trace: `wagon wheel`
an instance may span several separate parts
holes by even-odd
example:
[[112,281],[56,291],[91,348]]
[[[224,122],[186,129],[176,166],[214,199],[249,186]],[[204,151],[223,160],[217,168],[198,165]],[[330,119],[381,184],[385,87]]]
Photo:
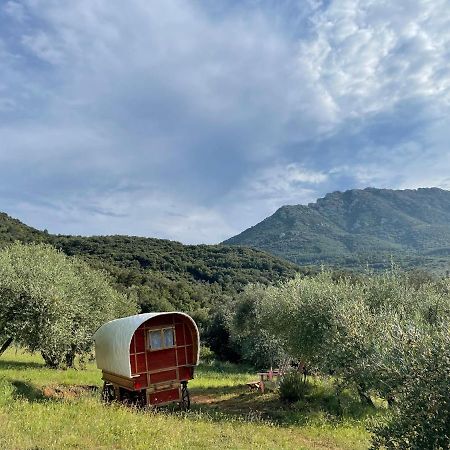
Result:
[[190,409],[190,398],[189,391],[187,387],[187,383],[186,382],[182,382],[181,397],[180,406],[182,410],[186,411]]
[[110,403],[115,400],[115,390],[113,385],[109,383],[105,382],[102,390],[101,397],[103,402],[106,403]]

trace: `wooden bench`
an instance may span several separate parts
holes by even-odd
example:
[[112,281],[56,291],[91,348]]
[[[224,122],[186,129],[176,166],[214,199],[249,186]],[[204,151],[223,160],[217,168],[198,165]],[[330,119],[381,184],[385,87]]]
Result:
[[260,382],[258,381],[247,382],[246,384],[250,389],[251,390],[259,390],[260,388]]

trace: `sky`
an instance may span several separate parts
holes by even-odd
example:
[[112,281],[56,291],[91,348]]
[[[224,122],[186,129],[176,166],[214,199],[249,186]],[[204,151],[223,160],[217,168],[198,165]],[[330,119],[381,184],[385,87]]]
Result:
[[30,225],[54,233],[84,235],[127,234],[171,239],[186,243],[218,243],[261,221],[285,204],[307,204],[331,191],[370,187],[401,189],[435,186],[450,190],[450,0],[297,0],[74,0],[0,0],[0,210]]

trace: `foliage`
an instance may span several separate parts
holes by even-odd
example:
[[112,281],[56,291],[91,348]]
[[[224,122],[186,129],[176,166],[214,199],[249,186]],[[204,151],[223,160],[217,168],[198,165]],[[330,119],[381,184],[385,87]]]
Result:
[[279,391],[280,399],[287,402],[291,403],[296,402],[302,400],[309,391],[310,386],[303,378],[302,374],[296,371],[292,371],[285,374],[282,378],[279,385]]
[[[379,428],[380,442],[388,443],[407,439],[411,442],[414,435],[419,449],[422,442],[435,442],[438,435],[448,444],[448,435],[441,433],[448,425],[449,348],[450,300],[450,279],[412,283],[409,277],[394,270],[380,275],[355,279],[345,277],[333,278],[332,274],[325,272],[317,277],[297,278],[278,287],[247,287],[241,302],[245,308],[248,296],[256,297],[255,307],[261,338],[270,335],[277,339],[288,355],[318,369],[324,374],[334,374],[342,389],[346,386],[354,386],[364,401],[371,403],[371,395],[380,396],[396,407],[392,424]],[[423,402],[421,408],[414,403],[414,397]]]
[[200,348],[200,361],[203,363],[207,363],[205,364],[212,363],[215,359],[215,355],[213,351],[206,345],[202,345]]
[[408,370],[398,393],[398,400],[394,405],[392,416],[388,423],[377,427],[373,430],[375,434],[373,449],[383,448],[392,449],[404,448],[417,450],[426,449],[443,449],[450,448],[450,337],[448,328],[444,333],[435,333],[428,339],[414,344],[411,348],[409,359]]
[[214,325],[212,318],[223,304],[227,303],[249,283],[259,283],[266,285],[283,281],[294,277],[301,269],[297,266],[263,252],[246,248],[221,245],[184,245],[180,243],[166,240],[125,236],[103,236],[87,237],[54,235],[39,231],[27,226],[5,214],[0,214],[0,248],[17,240],[21,242],[45,242],[61,250],[67,255],[81,258],[94,268],[109,273],[116,289],[130,297],[135,298],[142,312],[181,310],[191,314],[199,324],[202,336],[212,336],[206,332]]
[[229,239],[225,243],[235,245],[243,245],[264,250],[301,265],[315,265],[326,264],[330,266],[352,268],[360,271],[367,266],[377,270],[389,267],[393,258],[403,268],[425,267],[436,272],[444,273],[450,269],[450,192],[438,188],[410,190],[393,190],[368,188],[363,190],[351,190],[344,192],[334,192],[308,205],[283,206],[272,215],[256,225]]
[[252,289],[247,289],[239,296],[239,300],[234,302],[229,312],[227,325],[230,332],[230,341],[244,362],[250,363],[258,368],[265,369],[271,366],[278,366],[286,360],[286,355],[282,343],[278,337],[272,333],[268,332],[261,320],[265,313],[258,310],[258,303],[265,291],[265,287],[261,285],[252,285]]
[[131,300],[113,289],[104,274],[89,268],[86,263],[75,258],[69,258],[48,245],[42,244],[25,245],[16,243],[0,251],[0,336],[13,337],[14,341],[33,351],[40,351],[49,366],[56,367],[65,364],[72,367],[75,355],[83,355],[90,351],[92,344],[92,335],[99,326],[108,320],[136,312],[136,307]]

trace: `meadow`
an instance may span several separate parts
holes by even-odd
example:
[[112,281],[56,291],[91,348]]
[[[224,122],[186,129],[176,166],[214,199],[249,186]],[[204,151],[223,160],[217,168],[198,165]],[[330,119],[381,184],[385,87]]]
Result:
[[14,348],[5,352],[0,359],[0,449],[146,449],[153,448],[176,449],[191,448],[206,449],[215,448],[238,449],[367,449],[370,444],[370,435],[365,429],[384,413],[382,404],[376,410],[363,406],[353,392],[345,391],[337,398],[331,379],[313,379],[311,391],[305,399],[293,405],[287,405],[280,402],[275,392],[260,393],[249,390],[245,383],[256,379],[255,374],[247,368],[227,363],[212,362],[198,366],[195,379],[190,383],[192,406],[189,412],[180,412],[176,407],[153,410],[140,410],[116,404],[104,406],[100,400],[101,374],[91,361],[84,370],[58,370],[46,368],[40,354],[33,355]]

